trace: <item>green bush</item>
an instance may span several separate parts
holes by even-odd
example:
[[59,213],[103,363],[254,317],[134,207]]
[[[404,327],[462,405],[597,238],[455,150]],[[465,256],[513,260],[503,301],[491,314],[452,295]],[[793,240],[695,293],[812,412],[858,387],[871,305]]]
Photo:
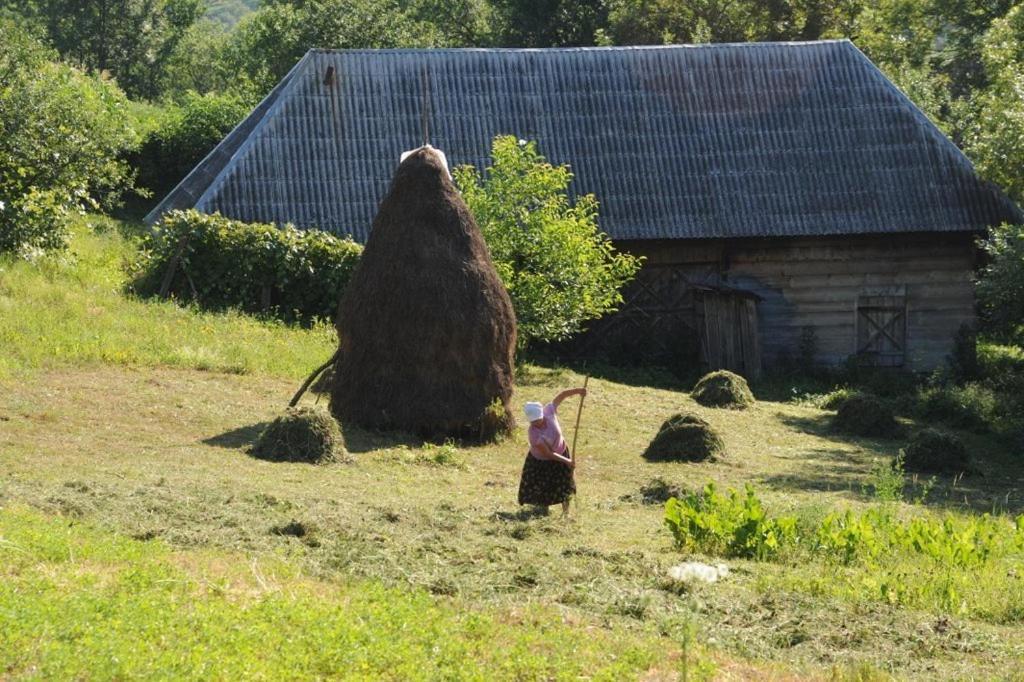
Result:
[[321,464],[337,461],[346,455],[343,437],[337,422],[326,409],[312,407],[288,408],[285,414],[274,419],[261,434],[252,449],[252,456],[271,461],[289,461]]
[[738,409],[744,409],[754,404],[755,400],[745,379],[741,376],[725,370],[720,370],[710,373],[701,378],[691,392],[692,397],[700,404],[711,407],[722,407]]
[[898,435],[900,428],[891,408],[874,396],[862,394],[856,394],[850,396],[842,402],[833,421],[833,427],[840,432],[861,436],[871,436],[892,437]]
[[732,489],[725,495],[719,493],[713,483],[708,483],[701,492],[687,494],[683,499],[670,498],[665,505],[665,521],[672,533],[678,547],[731,557],[766,559],[774,557],[786,546],[795,544],[797,540],[797,521],[795,517],[769,518],[756,495],[752,486],[748,484],[743,495]]
[[251,224],[190,210],[167,212],[147,240],[132,289],[143,296],[157,294],[172,261],[181,247],[181,257],[169,290],[175,298],[213,309],[237,308],[247,312],[271,314],[286,321],[311,322],[317,319],[333,319],[339,299],[361,254],[361,246],[318,230],[299,230],[291,226],[278,227],[270,224]]
[[664,422],[642,456],[649,461],[703,461],[721,456],[724,452],[724,443],[718,433],[703,419],[693,414],[676,414]]
[[983,433],[990,431],[996,419],[999,397],[990,389],[978,383],[970,383],[961,387],[954,386],[932,387],[922,390],[917,399],[916,416],[929,422],[940,422],[952,427]]
[[72,68],[52,61],[55,56],[13,23],[0,19],[0,198],[0,252],[24,253],[64,248],[68,239],[71,219],[88,208],[107,208],[115,206],[121,193],[132,185],[130,169],[119,157],[138,142],[128,114],[126,98],[113,82],[84,74]]
[[568,188],[572,175],[567,166],[552,167],[537,151],[535,143],[519,143],[515,138],[500,136],[493,140],[492,163],[485,176],[469,165],[454,169],[454,177],[484,236],[498,272],[511,297],[516,314],[520,351],[534,341],[562,341],[582,330],[585,323],[615,310],[622,300],[619,289],[634,277],[640,266],[640,260],[628,254],[616,252],[608,238],[599,231],[597,223],[597,200],[591,195],[579,197],[574,205],[569,202]]
[[969,467],[969,456],[963,443],[957,436],[932,429],[925,429],[915,434],[903,452],[904,456],[903,465],[909,471],[948,473],[956,474],[965,472]]
[[998,392],[1008,393],[1017,396],[1024,396],[1024,347],[1012,345],[1003,345],[987,342],[980,342],[978,346],[978,360],[980,376],[985,385],[989,386]]
[[1024,516],[1017,517],[1013,523],[987,514],[968,518],[920,516],[901,522],[888,508],[874,508],[860,514],[848,511],[843,514],[829,514],[813,532],[815,552],[829,559],[848,564],[856,562],[870,563],[883,561],[897,554],[926,556],[944,569],[951,567],[970,568],[983,564],[991,557],[1018,553],[1024,546]]
[[864,365],[854,355],[840,369],[839,376],[844,384],[883,398],[895,398],[914,394],[921,384],[920,378],[908,369],[879,367]]
[[166,194],[186,176],[250,111],[251,107],[246,99],[236,94],[212,94],[200,95],[194,92],[185,93],[183,105],[171,107],[157,128],[150,133],[132,159],[132,164],[138,168],[138,183],[159,196]]
[[987,256],[987,263],[982,270],[977,283],[977,293],[983,321],[986,330],[1005,339],[1009,339],[1019,343],[1024,341],[1024,225],[1004,225],[990,229],[987,237],[978,243]]
[[852,397],[862,395],[859,391],[847,388],[840,388],[820,396],[813,404],[820,409],[827,410],[839,410],[842,405]]

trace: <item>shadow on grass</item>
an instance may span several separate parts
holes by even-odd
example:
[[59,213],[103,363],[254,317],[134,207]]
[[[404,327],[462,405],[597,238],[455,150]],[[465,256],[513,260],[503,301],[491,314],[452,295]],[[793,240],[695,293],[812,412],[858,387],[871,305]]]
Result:
[[341,428],[344,437],[346,448],[350,453],[363,453],[405,446],[412,448],[422,447],[427,441],[412,434],[397,431],[387,432],[370,430],[350,424],[342,423]]
[[799,417],[776,412],[776,417],[780,423],[800,432],[840,442],[850,443],[883,454],[889,454],[894,444],[904,442],[909,434],[909,430],[905,424],[899,422],[897,432],[891,436],[859,436],[843,432],[833,428],[833,415],[826,413],[813,416]]
[[523,522],[539,518],[545,518],[550,516],[551,512],[547,507],[532,505],[526,505],[514,511],[495,511],[491,518],[496,521],[513,522]]
[[691,376],[682,377],[668,368],[650,365],[618,366],[604,362],[570,359],[555,360],[542,356],[527,359],[530,363],[538,368],[545,368],[554,373],[561,367],[575,373],[621,384],[637,387],[645,387],[676,391],[689,391],[700,376],[697,372]]
[[845,450],[826,448],[818,448],[810,450],[802,450],[794,460],[800,460],[799,470],[763,476],[757,482],[774,490],[785,491],[824,492],[846,491],[862,498],[868,497],[863,491],[864,477],[870,472],[871,462],[867,456]]
[[[350,425],[341,424],[346,450],[351,453],[362,453],[404,446],[415,448],[421,447],[428,442],[411,434],[400,432],[378,432]],[[271,422],[265,421],[235,428],[202,440],[203,444],[230,449],[235,449],[252,446]]]
[[[966,475],[957,475],[905,472],[904,500],[918,501],[930,508],[977,513],[1000,513],[1019,514],[1024,512],[1024,460],[1017,449],[1005,447],[993,437],[958,431],[972,456],[972,467]],[[831,440],[859,446],[863,455],[837,449],[822,448],[794,453],[794,459],[807,460],[798,471],[767,476],[760,479],[761,484],[779,490],[817,491],[821,492],[846,490],[864,499],[871,499],[870,492],[872,469],[879,462],[888,462],[904,447],[914,430],[928,425],[915,422],[903,425],[903,435],[892,438],[872,438],[851,436],[832,430],[828,414],[810,417],[798,417],[776,414],[780,422],[797,430]]]
[[212,446],[230,449],[236,449],[253,445],[270,422],[264,421],[253,424],[236,428],[214,436],[202,440],[203,443]]
[[964,475],[945,475],[907,472],[908,482],[917,487],[927,486],[930,490],[923,503],[928,506],[980,513],[1004,513],[1016,515],[1024,512],[1024,463],[1018,450],[1007,448],[996,443],[993,438],[960,433],[971,454],[970,470]]

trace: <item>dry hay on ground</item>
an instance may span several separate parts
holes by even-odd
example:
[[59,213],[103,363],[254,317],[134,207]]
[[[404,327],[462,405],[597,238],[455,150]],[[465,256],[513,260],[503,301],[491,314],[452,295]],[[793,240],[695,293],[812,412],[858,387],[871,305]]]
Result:
[[704,406],[743,409],[754,404],[755,400],[745,379],[737,374],[724,370],[719,370],[706,375],[698,381],[691,394],[696,401]]
[[904,451],[904,466],[908,471],[923,472],[949,473],[953,474],[966,472],[969,468],[969,456],[963,443],[957,436],[932,429],[924,429],[914,435]]
[[376,218],[365,250],[340,303],[337,323],[341,350],[335,369],[330,408],[337,418],[371,428],[406,431],[434,441],[450,437],[486,442],[510,431],[514,422],[509,406],[513,385],[513,357],[517,326],[510,298],[498,276],[475,220],[451,181],[443,160],[434,149],[424,146],[401,163]]
[[724,454],[724,444],[721,438],[708,422],[695,415],[689,414],[676,414],[664,422],[659,431],[643,454],[644,458],[650,461],[681,461],[696,462],[716,459]]
[[879,399],[873,396],[861,394],[848,396],[840,405],[832,423],[835,430],[843,433],[860,436],[891,437],[899,435],[900,427],[891,408]]
[[347,457],[342,433],[335,419],[324,408],[308,407],[287,408],[285,414],[274,419],[263,432],[253,447],[251,453],[254,457],[271,461],[282,461],[305,462],[320,464],[341,460]]

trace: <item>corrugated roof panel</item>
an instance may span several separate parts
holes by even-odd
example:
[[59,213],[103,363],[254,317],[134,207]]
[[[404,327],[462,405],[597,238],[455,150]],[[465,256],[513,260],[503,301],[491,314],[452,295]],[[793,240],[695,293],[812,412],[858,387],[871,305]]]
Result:
[[[978,229],[1005,220],[1024,220],[1016,206],[977,178],[965,157],[848,41],[801,43],[531,50],[417,50],[311,51],[274,92],[151,215],[196,201],[201,208],[246,220],[292,222],[365,239],[401,153],[423,143],[424,86],[429,80],[429,141],[446,152],[451,165],[488,166],[490,142],[499,133],[535,140],[550,162],[571,164],[575,193],[594,193],[600,202],[600,229],[618,239],[740,237]],[[324,80],[329,67],[334,68],[333,84]]]

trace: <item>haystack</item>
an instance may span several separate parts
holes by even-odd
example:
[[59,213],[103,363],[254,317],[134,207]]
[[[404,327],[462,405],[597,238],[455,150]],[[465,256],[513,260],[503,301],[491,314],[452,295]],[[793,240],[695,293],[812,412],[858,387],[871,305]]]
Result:
[[707,421],[695,415],[689,414],[676,414],[665,421],[642,456],[649,461],[685,461],[694,462],[717,458],[724,453],[724,442]]
[[724,370],[710,372],[698,381],[691,393],[692,397],[700,404],[711,407],[721,407],[737,409],[744,409],[755,403],[755,399],[745,379],[737,374]]
[[900,426],[895,418],[893,410],[879,399],[873,396],[864,394],[853,394],[841,403],[832,423],[835,430],[852,435],[874,437],[893,437],[900,434]]
[[963,473],[969,470],[969,456],[963,443],[957,436],[932,429],[923,429],[914,436],[904,451],[904,465],[907,470],[916,472]]
[[451,437],[472,441],[487,441],[509,431],[514,424],[509,404],[513,386],[513,355],[517,329],[512,305],[473,217],[451,181],[443,156],[428,145],[408,155],[400,165],[381,205],[362,256],[340,302],[337,323],[340,345],[331,394],[331,410],[338,418],[370,428],[411,432],[432,441]]
[[335,419],[325,409],[312,407],[287,408],[285,414],[274,419],[261,434],[250,453],[255,457],[272,461],[289,461],[322,464],[346,458],[343,436]]

